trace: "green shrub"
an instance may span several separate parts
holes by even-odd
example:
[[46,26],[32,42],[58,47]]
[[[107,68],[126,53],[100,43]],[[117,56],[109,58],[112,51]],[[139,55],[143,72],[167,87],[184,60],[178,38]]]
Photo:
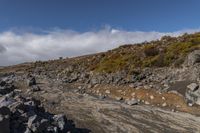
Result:
[[159,54],[159,52],[157,48],[158,47],[156,47],[152,45],[146,45],[144,48],[144,52],[145,56],[154,56]]

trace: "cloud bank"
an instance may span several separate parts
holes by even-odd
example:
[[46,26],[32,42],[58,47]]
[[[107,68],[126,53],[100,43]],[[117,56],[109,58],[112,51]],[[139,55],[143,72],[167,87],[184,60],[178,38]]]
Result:
[[29,32],[18,33],[14,31],[8,31],[0,33],[0,66],[11,65],[24,62],[31,61],[42,60],[55,59],[59,57],[69,57],[82,55],[105,51],[119,46],[123,44],[131,44],[154,40],[159,39],[164,35],[177,36],[182,34],[186,32],[189,33],[200,31],[199,29],[193,30],[184,30],[170,33],[152,32],[148,32],[132,31],[134,32],[127,31],[108,28],[105,28],[95,32],[94,31],[86,32],[82,33],[69,30],[53,30],[49,31],[44,34],[33,33]]

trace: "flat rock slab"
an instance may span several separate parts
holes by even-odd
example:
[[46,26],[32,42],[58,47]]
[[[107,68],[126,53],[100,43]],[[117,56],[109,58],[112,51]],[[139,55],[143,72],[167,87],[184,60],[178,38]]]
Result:
[[[75,121],[76,126],[87,129],[91,130],[92,132],[99,133],[121,132],[127,133],[138,132],[147,133],[145,132],[152,133],[167,133],[172,132],[181,133],[185,132],[189,133],[200,132],[200,118],[196,116],[185,113],[167,111],[162,109],[145,105],[138,105],[130,106],[126,104],[118,102],[114,100],[103,100],[96,98],[92,96],[83,96],[72,91],[68,91],[67,87],[61,90],[56,87],[56,84],[52,85],[54,83],[46,83],[41,87],[47,92],[37,97],[41,92],[36,93],[35,96],[36,98],[47,99],[45,103],[45,107],[49,110],[57,112],[61,112],[67,115],[67,117]],[[55,101],[56,104],[52,105],[49,104],[48,100]]]

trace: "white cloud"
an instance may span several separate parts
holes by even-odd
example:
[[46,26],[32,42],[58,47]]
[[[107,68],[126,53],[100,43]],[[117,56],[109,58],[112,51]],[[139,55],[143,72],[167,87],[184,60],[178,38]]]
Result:
[[181,34],[186,32],[191,33],[199,31],[199,29],[193,30],[184,30],[170,33],[152,32],[147,32],[133,31],[133,32],[114,29],[109,28],[105,28],[96,32],[90,31],[92,32],[87,32],[81,33],[69,30],[56,30],[50,31],[44,34],[40,34],[28,32],[19,33],[12,31],[8,31],[0,33],[0,65],[10,65],[24,62],[28,61],[43,60],[53,59],[57,58],[61,56],[65,57],[69,57],[76,56],[93,53],[104,51],[117,47],[123,44],[132,44],[147,41],[155,40],[160,38],[165,35],[177,36]]

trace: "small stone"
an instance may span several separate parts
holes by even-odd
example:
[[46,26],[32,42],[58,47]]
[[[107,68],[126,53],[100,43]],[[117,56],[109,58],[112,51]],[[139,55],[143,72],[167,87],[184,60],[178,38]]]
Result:
[[39,86],[35,85],[34,84],[31,88],[32,93],[33,92],[36,92],[41,90]]
[[92,87],[92,85],[90,84],[86,87],[89,89],[93,88]]
[[165,97],[162,97],[162,100],[166,100]]
[[154,96],[152,95],[150,95],[150,99],[153,100],[154,98]]
[[162,107],[166,107],[167,105],[167,103],[165,101],[162,105]]
[[150,88],[153,88],[153,85],[149,85]]
[[193,105],[193,103],[188,103],[188,106],[192,107]]
[[97,90],[96,92],[98,95],[99,91],[99,90]]
[[123,97],[117,97],[115,98],[118,102],[119,101],[123,100]]
[[147,101],[143,102],[147,105],[151,104]]
[[110,94],[110,90],[106,90],[105,92],[106,94]]
[[129,84],[129,87],[134,88],[136,86],[133,84]]
[[135,92],[131,93],[131,96],[134,97],[135,96]]
[[82,89],[82,86],[79,86],[78,89]]
[[117,90],[118,92],[122,92],[122,90]]
[[101,95],[100,94],[99,99],[101,99],[101,100],[106,98],[105,95]]
[[149,86],[145,85],[144,88],[145,89],[149,89]]
[[139,103],[137,99],[133,98],[130,100],[126,100],[126,104],[131,105],[129,106],[136,105]]

